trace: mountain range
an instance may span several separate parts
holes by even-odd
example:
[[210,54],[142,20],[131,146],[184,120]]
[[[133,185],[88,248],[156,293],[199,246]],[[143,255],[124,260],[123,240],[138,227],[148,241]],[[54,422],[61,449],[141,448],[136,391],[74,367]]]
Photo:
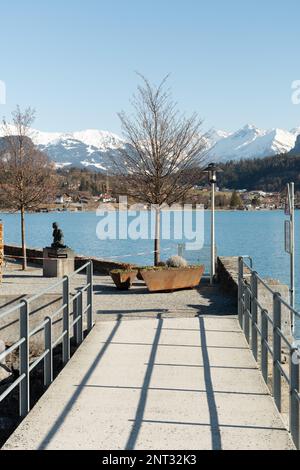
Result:
[[[91,169],[105,172],[111,168],[111,155],[115,153],[121,148],[126,146],[126,141],[114,133],[92,129],[82,131],[67,133],[32,131],[32,139],[38,147],[48,155],[51,160],[55,162],[57,168],[72,166],[81,167],[87,167]],[[225,162],[231,160],[235,160],[266,157],[289,152],[294,153],[300,151],[300,127],[289,131],[281,129],[262,130],[252,125],[247,125],[235,132],[227,132],[219,130],[212,130],[206,135],[207,145],[207,160],[218,162]]]

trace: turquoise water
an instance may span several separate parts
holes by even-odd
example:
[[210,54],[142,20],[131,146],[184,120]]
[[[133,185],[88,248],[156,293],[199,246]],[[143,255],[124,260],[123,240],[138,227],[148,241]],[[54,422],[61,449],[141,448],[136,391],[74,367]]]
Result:
[[[284,251],[284,231],[283,227],[286,217],[282,211],[255,211],[251,212],[231,211],[216,212],[216,238],[218,254],[230,256],[239,255],[249,255],[253,257],[254,267],[262,276],[275,278],[289,284],[289,257]],[[96,229],[99,219],[94,212],[58,212],[60,213],[26,214],[27,245],[33,247],[42,247],[51,244],[52,222],[57,221],[65,233],[65,242],[79,254],[119,260],[145,265],[153,262],[153,242],[149,240],[99,240],[96,235]],[[4,224],[5,242],[20,244],[19,214],[0,214]],[[205,246],[201,251],[191,251],[186,254],[189,261],[206,262],[208,271],[210,229],[210,212],[205,212],[204,234]],[[297,307],[300,308],[300,292],[298,288],[300,279],[300,246],[297,242],[300,231],[300,218],[299,211],[296,211],[296,289]],[[177,244],[182,240],[162,240],[162,258],[166,258],[177,251]]]

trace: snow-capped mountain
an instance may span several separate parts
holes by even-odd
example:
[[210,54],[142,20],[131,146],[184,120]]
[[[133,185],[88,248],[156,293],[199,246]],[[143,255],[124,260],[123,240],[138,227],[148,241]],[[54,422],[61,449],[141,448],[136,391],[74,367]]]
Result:
[[[126,146],[126,142],[117,135],[110,132],[92,129],[72,133],[44,132],[32,130],[31,137],[37,146],[48,155],[51,160],[55,162],[58,168],[67,166],[86,167],[100,171],[110,170],[112,163],[111,158],[118,150]],[[224,162],[230,160],[257,158],[290,152],[295,148],[297,138],[300,134],[300,127],[288,131],[280,129],[262,130],[249,124],[235,132],[227,132],[220,130],[212,130],[206,135],[207,149],[207,160],[218,162]]]
[[100,131],[91,129],[91,130],[82,131],[65,134],[49,133],[34,131],[32,136],[33,140],[39,148],[47,154],[51,160],[55,162],[57,167],[71,166],[84,167],[89,167],[101,171],[106,171],[112,166],[111,157],[119,148],[124,147],[125,143],[121,138],[114,134],[106,131]]
[[300,128],[299,131],[299,135],[297,137],[295,147],[291,150],[289,154],[292,155],[300,155]]
[[288,152],[295,147],[297,136],[300,132],[300,128],[294,130],[289,132],[281,129],[261,130],[254,126],[248,124],[241,129],[222,138],[218,139],[214,145],[208,150],[208,157],[215,160],[217,162],[224,162],[230,160],[234,160],[254,158],[260,158]]
[[296,127],[298,128],[294,128],[290,131],[292,134],[297,136],[300,135],[300,127]]

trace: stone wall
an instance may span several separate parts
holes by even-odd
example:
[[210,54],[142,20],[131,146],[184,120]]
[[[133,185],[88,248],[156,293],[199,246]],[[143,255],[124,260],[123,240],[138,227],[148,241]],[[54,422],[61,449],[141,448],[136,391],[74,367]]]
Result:
[[[75,269],[77,269],[85,264],[90,258],[93,262],[94,272],[99,274],[106,275],[113,269],[122,269],[126,264],[121,262],[117,262],[104,260],[94,257],[85,257],[81,255],[75,255]],[[41,266],[43,265],[43,250],[41,249],[27,248],[27,256],[28,262]],[[6,256],[17,259],[21,259],[22,255],[22,248],[18,246],[10,245],[4,245],[4,252]]]
[[238,290],[238,257],[217,257],[217,278],[222,288],[222,290],[232,296],[237,300]]

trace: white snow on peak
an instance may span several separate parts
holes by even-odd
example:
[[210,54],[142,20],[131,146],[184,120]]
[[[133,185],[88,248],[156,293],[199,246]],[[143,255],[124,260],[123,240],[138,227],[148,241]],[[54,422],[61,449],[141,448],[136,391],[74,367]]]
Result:
[[[115,154],[117,150],[126,144],[125,140],[113,133],[101,130],[90,129],[66,133],[52,132],[46,132],[32,129],[30,135],[32,139],[39,148],[47,153],[50,159],[54,161],[58,167],[71,166],[88,167],[102,171],[108,170],[111,164],[110,155]],[[295,147],[297,137],[300,133],[300,126],[289,131],[277,128],[266,130],[260,129],[252,124],[247,124],[240,129],[234,132],[215,129],[210,130],[205,136],[207,147],[206,158],[218,162],[254,158],[260,158],[288,152]],[[4,134],[0,124],[0,137]],[[13,126],[10,126],[12,135],[14,132]]]
[[88,129],[88,130],[76,132],[73,133],[74,138],[86,144],[87,145],[95,147],[102,150],[106,150],[108,148],[117,148],[121,146],[124,142],[119,136],[110,132],[93,129]]
[[291,134],[296,135],[296,138],[299,134],[300,136],[300,127],[296,127],[296,128],[291,129],[290,133],[293,133]]
[[37,145],[41,145],[45,146],[51,144],[68,140],[74,140],[82,142],[86,145],[94,147],[98,149],[104,150],[108,148],[116,148],[120,146],[124,141],[120,137],[113,133],[107,131],[103,131],[94,129],[87,129],[89,130],[78,131],[66,133],[62,133],[54,132],[50,133],[38,131],[34,131],[34,140]]
[[229,137],[232,134],[229,132],[227,132],[223,130],[214,129],[214,128],[210,130],[205,137],[207,142],[209,146],[210,147],[216,144],[219,140]]
[[294,148],[296,141],[296,134],[280,129],[262,130],[251,124],[246,124],[244,127],[224,138],[219,140],[208,152],[209,157],[213,158],[217,161],[223,161],[265,157],[287,152]]

